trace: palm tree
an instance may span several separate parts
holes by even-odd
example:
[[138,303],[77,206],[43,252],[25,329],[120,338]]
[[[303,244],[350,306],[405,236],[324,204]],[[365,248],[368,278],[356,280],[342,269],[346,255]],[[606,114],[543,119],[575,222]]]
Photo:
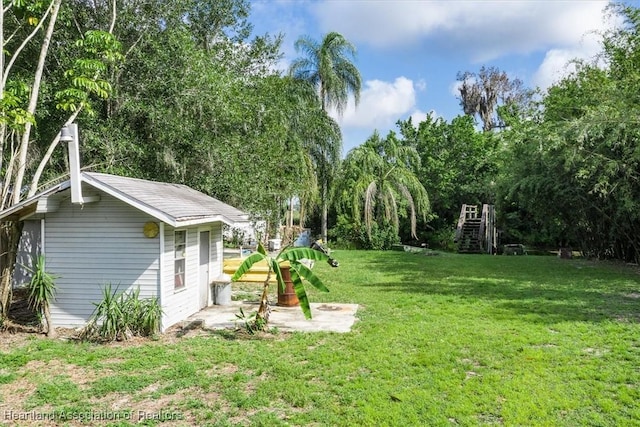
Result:
[[[339,115],[343,113],[348,101],[349,95],[353,94],[357,106],[359,102],[361,86],[361,75],[351,60],[355,55],[355,47],[340,34],[332,31],[326,35],[320,43],[308,37],[304,36],[296,41],[295,47],[298,52],[302,52],[305,56],[294,60],[290,67],[290,76],[306,81],[312,85],[317,92],[323,113],[333,108]],[[329,187],[338,165],[339,155],[342,151],[341,142],[341,135],[338,139],[333,131],[325,136],[313,140],[312,144],[317,145],[317,150],[312,151],[311,155],[316,167],[317,178],[320,186],[321,210],[321,231],[322,237],[326,242],[327,236],[327,220]]]
[[[322,237],[326,243],[326,221],[329,190],[339,164],[342,150],[340,126],[324,111],[320,111],[308,122],[309,126],[304,135],[303,147],[306,151],[313,166],[316,178],[316,187],[315,192],[302,200],[304,208],[310,210],[315,206],[322,206],[323,217],[322,230]],[[303,220],[301,211],[301,222]]]
[[298,140],[303,151],[306,156],[304,160],[308,168],[307,172],[313,179],[306,182],[302,191],[297,195],[301,201],[300,225],[303,225],[305,212],[309,211],[319,204],[321,190],[318,186],[319,182],[330,185],[330,179],[333,175],[333,170],[339,163],[341,155],[341,132],[338,124],[326,111],[322,110],[320,101],[314,89],[308,82],[298,79],[293,79],[288,85],[287,90],[290,97],[296,100],[297,112],[289,118],[289,136]]
[[419,156],[415,148],[398,140],[392,131],[384,140],[376,131],[365,143],[350,151],[343,163],[340,188],[336,192],[342,209],[351,212],[354,220],[364,222],[368,235],[371,239],[371,227],[374,222],[384,222],[392,224],[397,234],[399,228],[398,207],[406,206],[411,224],[411,235],[416,239],[417,218],[420,214],[424,221],[430,208],[427,192],[414,173],[419,162]]

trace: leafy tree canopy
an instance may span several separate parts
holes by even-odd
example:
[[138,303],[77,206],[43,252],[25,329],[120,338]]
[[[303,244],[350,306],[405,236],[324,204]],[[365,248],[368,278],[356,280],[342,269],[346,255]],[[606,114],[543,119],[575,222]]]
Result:
[[625,19],[625,27],[603,35],[604,60],[610,66],[603,70],[594,64],[579,63],[576,72],[550,89],[543,101],[543,111],[539,116],[515,126],[503,136],[511,143],[502,184],[501,182],[503,210],[509,213],[507,225],[517,233],[533,233],[549,245],[572,245],[599,257],[607,256],[636,261],[640,260],[640,226],[639,185],[640,155],[638,125],[640,110],[639,85],[640,55],[637,42],[640,29],[640,14],[636,8],[617,6],[615,10]]

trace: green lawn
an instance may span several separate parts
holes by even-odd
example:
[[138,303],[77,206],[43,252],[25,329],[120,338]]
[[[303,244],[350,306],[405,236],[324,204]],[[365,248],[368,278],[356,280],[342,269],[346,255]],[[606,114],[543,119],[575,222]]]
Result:
[[[134,425],[139,415],[160,417],[169,425],[318,425],[373,426],[446,425],[640,425],[640,274],[635,268],[577,260],[560,260],[554,257],[453,255],[428,256],[398,252],[334,251],[342,266],[317,265],[315,269],[332,291],[328,294],[311,292],[311,301],[360,303],[359,320],[351,333],[278,334],[255,338],[231,333],[212,332],[179,338],[172,335],[159,340],[102,346],[33,337],[13,346],[4,346],[0,356],[0,424],[27,411],[93,417],[90,424]],[[30,425],[29,421],[13,420],[9,424]],[[161,420],[147,419],[146,425],[157,425]],[[120,416],[120,422],[99,419]],[[78,418],[67,423],[77,426]]]

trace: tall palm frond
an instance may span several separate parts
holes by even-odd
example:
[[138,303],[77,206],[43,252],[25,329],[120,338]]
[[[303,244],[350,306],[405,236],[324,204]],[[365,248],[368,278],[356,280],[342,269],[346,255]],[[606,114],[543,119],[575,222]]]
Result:
[[341,115],[344,111],[350,94],[353,94],[356,105],[360,102],[361,78],[359,71],[352,61],[356,53],[355,47],[340,34],[336,32],[329,32],[320,43],[307,36],[300,37],[295,44],[296,51],[303,53],[304,57],[294,60],[290,67],[290,76],[310,82],[317,89],[323,110],[333,108]]

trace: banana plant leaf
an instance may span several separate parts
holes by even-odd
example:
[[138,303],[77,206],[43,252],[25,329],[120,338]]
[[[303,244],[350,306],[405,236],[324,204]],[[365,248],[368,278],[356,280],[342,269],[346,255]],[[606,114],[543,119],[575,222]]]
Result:
[[304,285],[300,276],[296,270],[293,267],[290,271],[291,277],[293,284],[294,290],[296,294],[300,304],[301,309],[306,319],[311,319],[312,315],[311,311],[310,304]]
[[233,281],[237,281],[255,265],[255,264],[268,258],[268,256],[259,252],[255,252],[247,257],[238,268],[234,274],[231,279]]
[[275,273],[278,285],[282,293],[283,292],[285,291],[285,285],[284,281],[280,267],[280,264],[277,259],[271,259],[271,270]]
[[328,260],[328,256],[322,252],[314,249],[303,247],[298,247],[294,248],[290,248],[282,251],[278,256],[280,259],[292,262],[297,262],[303,259],[307,259],[317,261],[324,261]]
[[304,264],[299,263],[292,267],[292,269],[295,269],[298,274],[305,279],[312,285],[317,289],[323,292],[329,292],[329,290],[315,274]]

